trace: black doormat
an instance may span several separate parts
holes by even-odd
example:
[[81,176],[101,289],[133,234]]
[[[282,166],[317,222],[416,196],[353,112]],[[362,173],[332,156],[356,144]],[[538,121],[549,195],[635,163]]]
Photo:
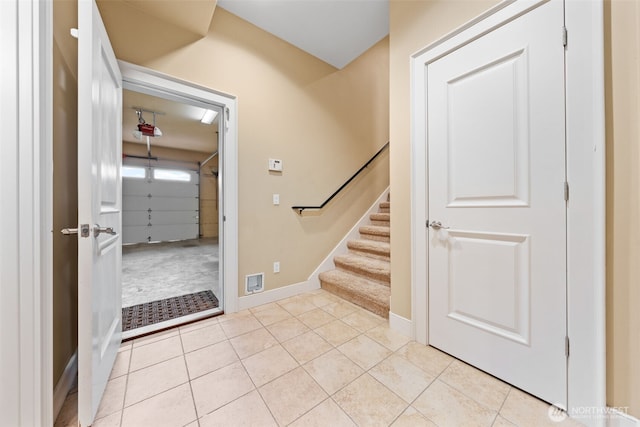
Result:
[[210,290],[199,292],[131,306],[122,308],[122,313],[123,331],[126,331],[154,324],[218,307],[219,303],[218,299]]

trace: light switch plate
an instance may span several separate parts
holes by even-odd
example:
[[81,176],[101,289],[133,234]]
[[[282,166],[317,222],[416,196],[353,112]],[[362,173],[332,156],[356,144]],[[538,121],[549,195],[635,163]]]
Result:
[[279,273],[280,271],[280,263],[281,262],[277,261],[273,263],[273,272],[275,273]]
[[273,205],[279,205],[280,203],[280,201],[279,194],[273,194]]
[[283,165],[281,160],[279,159],[269,159],[269,171],[274,171],[281,172],[283,169]]

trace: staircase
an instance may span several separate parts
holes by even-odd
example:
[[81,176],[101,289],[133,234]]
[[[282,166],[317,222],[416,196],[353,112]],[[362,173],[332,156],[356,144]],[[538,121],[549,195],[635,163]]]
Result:
[[334,256],[334,262],[336,269],[321,273],[319,277],[322,288],[340,297],[383,317],[388,319],[390,291],[390,202],[388,197],[386,202],[380,203],[378,212],[370,215],[371,225],[363,226],[359,229],[360,239],[348,241],[347,245],[349,252],[345,254]]

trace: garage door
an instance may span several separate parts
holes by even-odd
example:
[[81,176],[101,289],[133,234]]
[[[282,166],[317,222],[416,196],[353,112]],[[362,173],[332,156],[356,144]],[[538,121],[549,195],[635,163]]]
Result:
[[199,224],[198,182],[199,178],[197,171],[153,167],[123,166],[123,243],[134,243],[191,239],[198,238]]

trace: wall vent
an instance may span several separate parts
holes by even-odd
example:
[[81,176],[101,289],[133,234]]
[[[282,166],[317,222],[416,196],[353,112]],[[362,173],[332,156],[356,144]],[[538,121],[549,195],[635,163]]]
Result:
[[264,289],[264,273],[256,273],[258,274],[253,274],[245,276],[245,286],[246,294],[252,294],[258,292],[262,292]]

